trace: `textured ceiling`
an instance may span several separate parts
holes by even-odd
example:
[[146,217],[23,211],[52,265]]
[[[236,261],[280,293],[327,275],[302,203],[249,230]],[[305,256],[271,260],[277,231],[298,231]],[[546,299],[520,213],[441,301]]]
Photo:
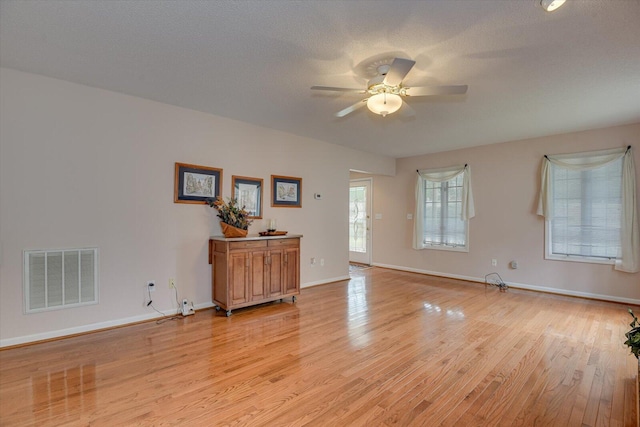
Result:
[[[544,12],[536,0],[306,1],[58,1],[0,0],[0,65],[180,106],[375,153],[400,157],[602,127],[640,121],[640,0],[570,0],[555,13]],[[312,85],[365,87],[367,64],[385,56],[402,56],[418,62],[404,81],[408,86],[469,84],[468,94],[459,97],[408,98],[416,116],[407,118],[396,114],[383,118],[362,109],[340,120],[332,114],[359,100],[361,95],[310,91]]]

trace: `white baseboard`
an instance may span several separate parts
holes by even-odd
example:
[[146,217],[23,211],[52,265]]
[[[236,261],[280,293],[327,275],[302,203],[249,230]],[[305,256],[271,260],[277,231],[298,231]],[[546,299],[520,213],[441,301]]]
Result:
[[194,307],[197,311],[198,310],[206,309],[215,307],[215,304],[212,302],[207,302],[209,303],[205,303],[195,304]]
[[[24,344],[106,329],[161,318],[156,312],[147,314],[109,321],[97,323],[59,330],[0,340],[0,348]],[[571,296],[637,305],[640,305],[640,300],[615,296],[576,291],[510,282],[504,282],[510,287],[521,289]],[[373,266],[428,275],[457,279],[474,282],[484,283],[484,278],[445,273],[402,266],[378,263],[372,263]],[[350,279],[350,275],[345,275],[313,282],[306,282],[300,286],[304,288]],[[212,302],[195,304],[195,310],[205,309],[215,307]],[[175,308],[162,311],[167,313],[174,312]]]
[[[599,294],[547,287],[511,282],[504,282],[510,287],[541,292],[592,299],[621,303],[640,305],[640,300],[636,299]],[[385,264],[377,263],[373,263],[374,266],[391,269],[443,277],[475,282],[485,283],[484,278],[480,278],[425,270],[408,267]]]
[[320,285],[336,282],[346,280],[350,280],[350,275],[345,275],[347,276],[341,276],[333,278],[325,279],[318,281],[312,282],[308,282],[301,284],[301,288],[305,288]]
[[[0,348],[19,345],[69,336],[83,333],[92,332],[115,327],[124,326],[130,324],[157,319],[162,317],[159,313],[155,312],[147,314],[109,321],[90,324],[71,328],[41,333],[6,339],[0,339]],[[194,305],[194,308],[198,310],[203,309],[210,308],[215,305],[211,302]],[[167,314],[166,315],[170,316],[177,312],[176,308],[165,309],[160,311]]]

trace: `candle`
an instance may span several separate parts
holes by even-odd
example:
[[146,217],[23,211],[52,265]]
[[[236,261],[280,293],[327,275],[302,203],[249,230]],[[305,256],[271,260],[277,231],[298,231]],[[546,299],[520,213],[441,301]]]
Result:
[[268,232],[269,231],[276,231],[277,227],[277,223],[275,219],[271,219],[269,222]]

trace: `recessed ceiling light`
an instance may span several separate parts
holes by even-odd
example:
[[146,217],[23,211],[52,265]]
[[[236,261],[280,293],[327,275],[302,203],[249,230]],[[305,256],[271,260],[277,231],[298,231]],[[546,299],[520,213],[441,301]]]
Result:
[[550,12],[554,11],[560,7],[564,4],[566,0],[540,0],[540,4],[545,11]]

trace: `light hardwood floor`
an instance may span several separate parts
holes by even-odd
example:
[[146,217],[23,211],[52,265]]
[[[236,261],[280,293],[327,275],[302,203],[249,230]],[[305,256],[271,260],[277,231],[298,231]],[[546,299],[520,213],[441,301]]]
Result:
[[96,426],[146,425],[349,426],[409,425],[414,426],[536,426],[635,426],[635,391],[636,361],[622,344],[630,319],[625,305],[514,290],[503,293],[483,285],[376,268],[353,272],[352,280],[304,289],[295,305],[288,301],[238,310],[229,318],[212,310],[159,325],[153,322],[24,347],[0,351],[0,425],[7,426],[89,425]]

